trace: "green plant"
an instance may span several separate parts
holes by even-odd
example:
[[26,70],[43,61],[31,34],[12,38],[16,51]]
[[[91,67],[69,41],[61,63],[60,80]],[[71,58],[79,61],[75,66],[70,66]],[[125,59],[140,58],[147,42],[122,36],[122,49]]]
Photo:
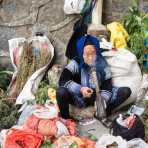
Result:
[[69,148],[78,148],[78,144],[75,142],[71,144]]
[[41,148],[53,148],[51,141],[46,137],[45,138],[45,139],[42,145],[41,144]]
[[129,7],[129,10],[126,16],[124,16],[123,20],[123,24],[128,33],[130,37],[128,44],[129,49],[135,54],[138,60],[139,65],[140,63],[141,68],[143,68],[143,63],[145,59],[144,56],[145,55],[147,51],[145,45],[144,46],[145,39],[145,35],[147,28],[148,30],[147,26],[148,18],[147,14],[144,14],[144,13],[140,11],[139,4],[139,0],[134,0],[133,5],[132,7]]
[[13,72],[9,71],[0,71],[0,88],[4,90],[7,90],[7,88],[11,80],[11,78],[13,74]]
[[20,113],[18,111],[19,107],[18,109],[18,106],[14,105],[15,104],[11,103],[11,101],[7,99],[1,99],[0,102],[0,130],[5,129],[7,129],[11,127],[16,124],[17,120],[19,117]]
[[48,96],[48,91],[49,85],[47,83],[43,82],[41,82],[38,89],[36,95],[35,93],[36,102],[37,104],[44,105],[45,104],[47,99],[49,99]]

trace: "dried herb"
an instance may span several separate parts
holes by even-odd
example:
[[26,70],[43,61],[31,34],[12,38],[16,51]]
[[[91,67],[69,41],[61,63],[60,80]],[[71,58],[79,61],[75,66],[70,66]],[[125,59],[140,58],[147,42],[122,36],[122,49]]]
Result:
[[33,41],[28,43],[29,42],[25,41],[23,47],[23,51],[21,55],[20,62],[18,67],[18,71],[16,79],[16,87],[17,93],[18,95],[23,88],[28,79],[35,71],[44,66],[50,61],[51,56],[47,49],[49,47],[47,46],[39,47],[37,48],[33,46]]

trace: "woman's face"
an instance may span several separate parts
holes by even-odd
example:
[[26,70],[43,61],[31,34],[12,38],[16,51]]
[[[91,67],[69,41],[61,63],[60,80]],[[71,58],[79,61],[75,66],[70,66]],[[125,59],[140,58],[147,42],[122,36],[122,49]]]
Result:
[[90,66],[95,64],[96,58],[96,50],[94,46],[92,45],[86,45],[84,48],[83,55],[84,63],[89,65]]

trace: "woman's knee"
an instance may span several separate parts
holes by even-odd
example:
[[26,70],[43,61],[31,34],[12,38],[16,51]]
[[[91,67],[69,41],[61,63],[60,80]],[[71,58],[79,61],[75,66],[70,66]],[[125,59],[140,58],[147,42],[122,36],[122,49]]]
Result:
[[65,98],[69,97],[69,93],[68,89],[63,87],[58,87],[60,88],[57,88],[56,92],[56,96],[57,100],[62,99],[67,99]]
[[121,97],[126,98],[130,97],[130,96],[132,92],[130,88],[128,87],[120,87],[118,91],[118,95]]

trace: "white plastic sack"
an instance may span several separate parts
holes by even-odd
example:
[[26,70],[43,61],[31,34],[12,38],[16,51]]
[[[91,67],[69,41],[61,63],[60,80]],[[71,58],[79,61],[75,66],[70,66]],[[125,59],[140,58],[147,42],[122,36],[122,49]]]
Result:
[[84,6],[86,0],[65,0],[64,7],[65,8],[63,8],[65,13],[68,14],[80,14],[80,13],[82,10]]
[[126,140],[122,139],[122,137],[118,136],[116,137],[108,134],[104,134],[104,136],[103,134],[99,140],[98,140],[96,144],[96,148],[105,148],[109,145],[113,144],[115,141],[118,145],[118,148],[128,148],[127,145],[127,144]]
[[139,138],[134,138],[136,139],[133,139],[129,141],[128,142],[128,147],[131,148],[148,148],[148,144],[143,140]]
[[141,99],[145,99],[146,98],[146,94],[148,91],[148,74],[144,74],[142,80],[140,88],[137,95],[137,102],[141,100]]
[[136,100],[137,96],[137,91],[138,93],[141,84],[142,76],[140,68],[137,61],[136,56],[129,51],[125,49],[120,49],[122,50],[115,51],[111,51],[103,52],[103,55],[107,61],[111,69],[112,75],[113,85],[119,87],[130,87],[132,93],[130,97],[124,104],[125,105],[130,103]]

